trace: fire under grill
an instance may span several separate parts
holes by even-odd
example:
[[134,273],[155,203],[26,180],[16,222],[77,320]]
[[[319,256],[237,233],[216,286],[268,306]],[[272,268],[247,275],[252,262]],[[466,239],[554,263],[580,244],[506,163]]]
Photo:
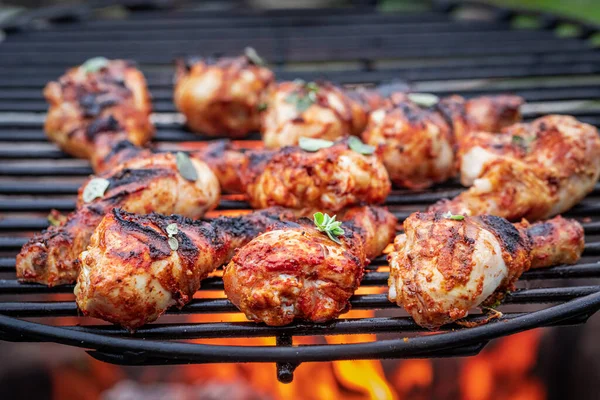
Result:
[[[171,310],[158,321],[131,334],[122,329],[80,317],[69,285],[52,288],[15,281],[15,255],[31,234],[46,227],[49,210],[72,211],[77,189],[91,170],[86,161],[71,159],[46,140],[42,126],[46,105],[41,93],[44,83],[59,76],[68,67],[98,55],[136,60],[146,75],[153,97],[159,149],[191,149],[206,138],[184,131],[172,103],[172,59],[183,54],[238,54],[249,44],[272,63],[278,79],[326,79],[343,84],[377,84],[406,80],[412,89],[442,95],[457,93],[466,97],[507,91],[524,97],[528,102],[523,111],[526,121],[547,113],[568,113],[585,122],[600,126],[600,51],[588,41],[598,29],[546,15],[525,14],[498,8],[478,8],[476,12],[446,2],[437,7],[417,12],[381,13],[369,6],[341,9],[260,12],[242,9],[219,11],[147,9],[130,13],[126,20],[94,18],[88,8],[53,9],[5,24],[6,38],[0,45],[0,271],[0,339],[11,341],[37,341],[54,342],[85,348],[95,358],[116,364],[133,365],[239,362],[276,362],[280,381],[290,382],[295,367],[302,362],[354,359],[464,356],[478,353],[489,340],[530,328],[583,323],[600,307],[600,187],[566,215],[582,221],[587,239],[584,255],[579,264],[525,272],[518,290],[510,294],[500,309],[504,317],[475,328],[450,325],[433,335],[422,329],[386,298],[388,273],[384,256],[371,263],[358,293],[351,301],[353,310],[370,310],[372,316],[365,318],[354,314],[325,324],[298,323],[278,328],[247,322],[222,322],[222,313],[238,313],[234,306],[222,295],[223,283],[218,275],[205,280],[197,298],[181,310]],[[457,182],[450,182],[423,192],[394,189],[386,204],[401,220],[441,198],[455,196],[461,189]],[[361,343],[297,345],[293,339],[299,337],[377,333],[377,341]],[[218,211],[247,209],[249,205],[237,196],[224,196]],[[276,338],[275,346],[254,346],[235,342],[236,338],[256,338]],[[576,34],[561,38],[556,32],[568,22]],[[192,339],[225,339],[232,344],[199,344]],[[526,15],[536,27],[527,29],[514,27]],[[241,145],[256,146],[259,135],[253,135]],[[475,313],[466,320],[476,322],[484,317]]]

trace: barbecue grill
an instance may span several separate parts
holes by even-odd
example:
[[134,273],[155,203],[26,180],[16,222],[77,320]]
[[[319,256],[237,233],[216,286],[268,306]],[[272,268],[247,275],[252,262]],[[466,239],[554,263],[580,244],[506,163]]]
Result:
[[[201,11],[164,8],[169,2],[137,1],[125,3],[135,10],[124,20],[110,20],[94,17],[91,7],[55,8],[22,16],[2,26],[8,36],[0,45],[0,222],[0,303],[0,339],[11,341],[45,341],[80,347],[99,360],[124,365],[242,362],[276,362],[280,381],[291,382],[295,366],[302,362],[354,359],[464,356],[478,353],[489,340],[536,327],[582,323],[600,308],[600,285],[585,284],[600,276],[600,187],[566,215],[582,220],[587,239],[584,256],[578,265],[530,271],[523,275],[521,288],[506,297],[501,318],[473,328],[452,325],[435,334],[428,334],[385,297],[388,273],[381,270],[386,258],[375,259],[361,285],[381,287],[380,294],[355,295],[351,301],[353,309],[380,310],[374,318],[344,318],[320,324],[298,322],[284,327],[270,327],[249,322],[171,322],[171,316],[140,329],[134,334],[110,325],[82,325],[54,326],[57,317],[78,317],[72,285],[50,288],[34,284],[19,284],[14,277],[15,255],[31,233],[47,227],[46,213],[51,209],[73,210],[76,191],[91,170],[86,161],[71,159],[45,140],[42,127],[46,104],[40,91],[46,82],[57,77],[68,67],[98,55],[137,60],[145,74],[154,97],[158,143],[165,149],[185,148],[184,142],[208,140],[183,129],[172,104],[172,59],[183,54],[238,54],[249,44],[273,64],[278,79],[327,79],[342,84],[382,84],[404,79],[415,90],[444,95],[455,92],[467,97],[505,91],[523,96],[529,103],[523,108],[526,121],[551,111],[571,114],[585,122],[600,126],[600,105],[589,100],[600,100],[600,53],[588,40],[599,28],[552,16],[481,6],[477,8],[478,19],[458,18],[466,4],[437,3],[428,10],[406,13],[381,13],[369,3],[345,9],[282,11],[259,11],[240,8],[226,11]],[[401,220],[412,212],[442,198],[456,195],[461,190],[458,182],[450,182],[421,193],[395,189],[386,203]],[[317,336],[358,333],[385,334],[376,342],[348,344],[293,345],[293,337],[305,335]],[[238,311],[224,298],[198,298],[180,310],[169,310],[170,315],[226,313]],[[276,346],[208,345],[184,341],[201,338],[246,338],[251,337],[276,337]],[[218,209],[229,210],[249,208],[245,201],[225,196]],[[527,14],[538,26],[534,29],[515,29],[515,18]],[[557,37],[555,28],[574,23],[578,33],[570,37]],[[201,290],[222,290],[222,279],[215,277],[204,280]],[[477,323],[485,316],[476,314],[466,320]],[[259,138],[252,134],[247,145]],[[55,301],[58,293],[66,300]]]

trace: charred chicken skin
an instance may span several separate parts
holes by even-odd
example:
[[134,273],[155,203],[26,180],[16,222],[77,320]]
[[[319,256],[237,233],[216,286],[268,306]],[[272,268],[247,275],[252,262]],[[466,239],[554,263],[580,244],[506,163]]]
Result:
[[235,58],[222,58],[217,60],[210,58],[195,58],[178,61],[176,67],[176,80],[174,96],[175,105],[179,111],[185,115],[188,127],[195,132],[215,136],[223,136],[235,138],[245,137],[248,133],[259,130],[260,126],[259,112],[261,107],[263,93],[274,80],[274,74],[260,62],[254,54],[248,54]]
[[[96,317],[118,324],[132,330],[155,320],[171,306],[181,307],[189,302],[200,286],[201,281],[213,270],[229,261],[236,251],[262,232],[272,229],[295,230],[307,222],[303,219],[297,219],[309,211],[292,211],[279,208],[272,208],[237,217],[219,217],[208,222],[196,221],[178,216],[165,216],[157,214],[137,215],[115,208],[105,216],[92,237],[88,248],[80,255],[81,269],[75,290],[76,298],[79,307],[85,315]],[[369,214],[380,215],[382,210],[369,211],[366,207],[347,212],[357,221],[365,221]],[[373,229],[382,221],[372,220],[371,224],[367,223],[361,231],[367,237],[374,237]],[[371,251],[381,251],[383,240],[372,240]],[[384,233],[388,242],[394,234],[393,229]]]
[[[197,178],[194,182],[184,178],[178,170],[175,155],[168,153],[133,159],[119,167],[97,177],[92,177],[80,188],[76,211],[70,214],[65,222],[59,226],[53,226],[30,239],[23,247],[16,260],[17,276],[21,281],[42,283],[51,286],[62,284],[73,283],[77,277],[79,269],[77,258],[86,247],[93,232],[107,212],[118,207],[133,212],[144,214],[151,212],[174,213],[193,218],[199,218],[218,204],[220,192],[218,181],[207,165],[198,159],[189,158],[197,174]],[[87,202],[83,199],[87,186],[98,184],[98,177],[109,184],[104,193],[100,193],[98,197]]]
[[89,159],[95,154],[95,142],[106,130],[99,126],[111,116],[122,128],[120,132],[125,134],[125,138],[136,145],[143,145],[151,139],[154,133],[154,127],[150,121],[151,103],[144,76],[131,62],[120,60],[109,60],[98,58],[90,60],[78,67],[72,68],[56,82],[49,82],[44,89],[44,95],[50,105],[45,123],[45,130],[49,139],[54,142],[64,151],[76,157]]
[[432,211],[450,212],[471,215],[487,214],[500,216],[515,221],[524,218],[531,220],[545,219],[568,210],[592,191],[600,175],[600,139],[596,128],[569,116],[549,115],[525,124],[517,124],[507,128],[500,134],[475,133],[465,137],[460,153],[462,183],[471,187],[452,200],[444,200],[431,207]]
[[362,135],[365,142],[371,145],[380,147],[384,164],[392,180],[396,185],[413,189],[422,189],[451,178],[456,174],[455,151],[456,145],[465,134],[474,130],[488,130],[493,132],[520,119],[519,107],[522,102],[521,98],[514,96],[500,96],[484,97],[466,100],[458,96],[454,96],[441,100],[436,106],[428,107],[411,101],[410,94],[394,93],[386,106],[370,113],[369,123]]
[[335,211],[363,203],[370,204],[379,204],[384,202],[391,189],[391,185],[386,170],[376,155],[364,155],[350,148],[347,139],[341,139],[329,147],[312,152],[306,151],[299,147],[288,147],[277,150],[265,150],[243,151],[235,150],[227,143],[215,143],[196,153],[197,157],[207,161],[220,180],[222,185],[231,189],[239,189],[248,196],[248,200],[253,208],[265,208],[273,206],[279,206],[296,209],[311,208],[329,211]]
[[300,226],[273,229],[260,235],[243,247],[226,267],[223,278],[227,297],[251,320],[273,326],[287,325],[296,319],[318,322],[324,322],[335,318],[350,308],[349,299],[360,284],[368,259],[378,256],[391,240],[395,232],[396,218],[384,209],[376,207],[361,207],[342,214],[344,235],[339,236],[340,245],[318,230],[310,220]]
[[575,263],[581,256],[584,246],[584,230],[578,222],[557,217],[546,222],[531,225],[525,221],[515,225],[500,217],[486,216],[463,218],[430,212],[413,214],[404,221],[404,234],[398,235],[394,241],[395,251],[388,256],[391,271],[389,281],[389,299],[405,309],[419,325],[429,329],[436,329],[443,325],[467,316],[469,309],[480,305],[489,306],[502,299],[508,290],[512,290],[519,277],[530,268],[536,268],[565,263]]
[[261,113],[262,125],[262,136],[265,147],[274,148],[297,145],[301,137],[335,140],[349,134],[358,136],[366,127],[369,111],[384,102],[375,92],[360,91],[350,92],[339,88],[328,82],[307,82],[299,81],[283,82],[272,85],[267,92],[265,100],[265,110]]
[[[81,269],[75,289],[76,300],[80,309],[85,315],[103,319],[132,330],[155,320],[171,306],[181,307],[189,302],[200,286],[200,282],[211,272],[228,261],[236,250],[269,227],[287,224],[280,215],[279,210],[268,210],[233,218],[221,217],[208,222],[196,221],[179,216],[165,216],[157,214],[139,215],[128,213],[120,209],[114,209],[104,217],[92,236],[89,246],[80,256]],[[176,244],[169,243],[172,238],[176,239]]]

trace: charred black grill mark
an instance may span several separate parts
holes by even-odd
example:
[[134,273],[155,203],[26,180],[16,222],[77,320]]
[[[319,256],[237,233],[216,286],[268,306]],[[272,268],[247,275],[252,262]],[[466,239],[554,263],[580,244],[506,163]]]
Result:
[[133,235],[148,246],[150,250],[150,256],[153,258],[163,258],[169,256],[172,250],[168,244],[167,237],[162,235],[153,229],[143,224],[148,221],[147,219],[125,211],[121,209],[113,209],[112,212],[115,219],[122,229]]
[[114,145],[104,159],[109,160],[117,155],[122,152],[126,151],[130,153],[131,157],[127,158],[129,159],[133,157],[141,151],[143,150],[127,140],[121,140]]
[[[195,265],[200,254],[200,250],[194,241],[185,233],[185,229],[191,225],[192,221],[186,219],[182,220],[175,217],[176,216],[165,217],[154,213],[152,220],[155,224],[159,226],[166,236],[168,236],[166,228],[169,224],[174,223],[178,226],[178,233],[174,235],[179,244],[177,252],[185,261],[187,263],[187,267],[190,268]],[[213,229],[205,229],[207,225],[203,223],[193,227],[195,231],[200,227],[201,235],[202,237],[212,241],[209,237],[212,236],[216,236]]]
[[[253,171],[258,172],[259,169],[263,169],[265,165],[273,158],[274,153],[270,151],[251,151],[247,153],[248,157],[248,167],[249,171]],[[293,153],[295,148],[291,147],[286,147],[281,150],[281,154],[285,154],[283,153],[289,154]],[[292,149],[290,150],[286,149]]]
[[453,132],[455,131],[455,118],[466,121],[466,110],[464,101],[459,101],[454,99],[450,99],[446,100],[442,99],[441,101],[437,103],[434,107],[439,113],[446,122]]
[[96,135],[102,132],[116,132],[122,129],[118,121],[111,115],[107,117],[95,119],[86,129],[86,137],[91,140]]
[[108,179],[110,183],[109,188],[112,192],[113,189],[133,183],[142,183],[158,177],[165,177],[171,175],[172,173],[171,169],[158,168],[136,169],[124,168]]
[[226,234],[236,238],[244,238],[249,240],[268,230],[279,229],[287,227],[299,227],[300,225],[293,222],[282,221],[279,216],[264,212],[237,217],[219,217],[211,221],[212,226]]
[[521,248],[527,245],[526,244],[516,227],[505,219],[500,217],[485,215],[484,216],[476,217],[500,239],[501,242],[509,253],[513,254]]

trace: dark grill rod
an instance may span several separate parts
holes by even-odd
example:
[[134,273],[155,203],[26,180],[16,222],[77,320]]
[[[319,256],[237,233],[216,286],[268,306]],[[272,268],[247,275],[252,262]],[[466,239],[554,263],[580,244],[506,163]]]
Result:
[[[180,27],[178,24],[163,30],[148,27],[147,31],[128,29],[128,25],[121,29],[91,30],[80,30],[76,31],[64,30],[49,30],[42,32],[27,32],[11,36],[4,43],[13,45],[20,43],[26,45],[32,44],[66,42],[77,44],[84,42],[98,42],[105,43],[117,40],[141,41],[170,39],[171,40],[185,40],[198,35],[217,37],[226,39],[237,38],[271,38],[274,32],[278,32],[277,28],[258,25],[224,27],[219,25],[213,26],[195,24],[189,27]],[[354,35],[363,33],[367,35],[396,35],[426,33],[436,32],[440,34],[447,33],[502,31],[507,31],[507,23],[484,21],[472,21],[468,22],[454,21],[438,21],[440,22],[408,23],[362,23],[358,25],[318,26],[285,26],[287,36],[321,37],[325,40],[330,37]]]
[[[572,68],[573,65],[582,65],[588,69],[598,61],[598,52],[582,51],[575,54],[555,52],[535,55],[525,55],[519,54],[473,60],[454,59],[444,60],[441,65],[431,67],[427,66],[416,68],[411,66],[369,71],[321,71],[317,72],[301,71],[287,71],[274,68],[279,80],[291,80],[299,77],[306,80],[323,79],[328,79],[338,83],[382,83],[403,78],[414,81],[444,79],[465,79],[503,77],[525,77],[534,74],[548,75],[585,74],[581,68],[577,69]],[[30,76],[24,76],[14,67],[3,69],[16,70],[6,76],[0,75],[0,86],[7,88],[35,88],[40,90],[50,79],[55,79],[63,73],[65,69],[73,64],[66,64],[62,67],[58,67],[56,73],[45,75],[34,74]],[[148,77],[150,88],[153,94],[157,91],[169,91],[156,99],[169,99],[172,92],[172,61],[162,66],[166,71],[158,73],[149,73]],[[80,63],[81,59],[74,63]]]
[[[526,289],[518,290],[507,295],[504,304],[553,303],[558,303],[589,295],[600,291],[600,286],[577,286],[569,287]],[[42,317],[77,316],[79,312],[75,302],[0,302],[0,314],[17,317]],[[167,310],[167,314],[214,313],[220,313],[237,312],[237,308],[226,299],[195,299],[180,310],[174,309]],[[384,293],[374,295],[354,295],[351,300],[352,309],[381,309],[398,308],[395,304],[390,303]]]
[[400,340],[385,340],[359,344],[296,346],[291,348],[262,346],[241,348],[237,346],[214,346],[194,344],[123,339],[83,333],[14,319],[6,316],[0,316],[0,329],[8,333],[17,333],[46,338],[52,341],[84,348],[102,349],[102,351],[115,351],[122,356],[126,354],[138,354],[142,359],[150,354],[154,357],[164,357],[185,362],[185,360],[231,362],[277,362],[283,359],[296,362],[327,361],[342,359],[387,358],[395,358],[420,354],[433,350],[441,350],[451,348],[458,343],[465,346],[485,341],[505,335],[539,326],[541,320],[548,324],[595,312],[598,308],[600,294],[596,292],[585,297],[519,317],[502,324],[490,324],[474,328],[456,331],[449,335],[431,335],[413,338],[408,341]]
[[[330,61],[331,52],[335,50],[337,60],[356,60],[356,54],[361,54],[361,58],[378,58],[384,51],[387,57],[401,57],[405,58],[414,57],[456,57],[475,56],[482,57],[518,54],[522,53],[539,54],[558,51],[579,53],[590,49],[585,43],[574,39],[556,39],[552,40],[509,43],[475,43],[467,47],[457,47],[446,44],[442,47],[436,48],[419,47],[413,48],[402,43],[391,43],[385,47],[375,47],[367,41],[356,40],[353,44],[346,41],[324,48],[289,49],[289,61]],[[36,65],[75,65],[88,58],[95,56],[96,52],[41,53],[33,54],[16,52],[0,51],[0,66],[25,64]],[[147,52],[135,54],[135,60],[141,63],[160,64],[170,64],[174,58],[181,56],[181,51],[168,48],[158,50],[149,48]],[[216,41],[213,48],[190,47],[187,53],[213,53],[222,50],[222,41]],[[114,49],[104,55],[111,58],[132,58],[132,52],[128,50],[120,50]],[[259,52],[267,58],[276,58],[267,49],[252,42]],[[580,70],[584,65],[579,65],[561,66],[565,71],[573,73]],[[230,51],[234,54],[239,54],[249,42],[245,41]],[[598,70],[598,66],[592,63],[586,69],[586,73],[592,73]],[[543,65],[539,65],[541,75],[550,71]],[[553,74],[561,73],[554,69]]]
[[[526,92],[522,93],[516,92],[513,94],[524,95],[525,100],[529,102],[538,101],[579,100],[595,100],[600,98],[600,86],[592,87],[588,87],[577,90],[563,89],[559,91],[537,93],[537,98],[528,97]],[[46,112],[48,106],[45,100],[41,99],[41,95],[36,91],[35,98],[31,99],[22,99],[18,101],[10,100],[2,100],[3,95],[0,92],[0,111]],[[58,158],[65,157],[63,153],[59,151],[47,149],[41,149],[27,152],[26,148],[21,152],[16,149],[14,150],[6,150],[0,154],[0,157],[7,158],[34,158],[38,157],[53,158]],[[163,101],[154,101],[153,108],[154,112],[176,112],[174,104],[168,99]],[[190,135],[185,135],[191,140],[198,140],[198,137],[191,137]],[[14,133],[11,137],[14,142],[15,138]],[[18,140],[22,139],[17,135]]]
[[[32,218],[7,217],[9,218],[0,219],[0,231],[31,230],[37,231],[47,228],[49,225],[48,219],[43,217],[39,218],[30,217]],[[394,203],[389,200],[386,205],[392,207],[391,212],[401,221],[407,218],[411,213],[425,208],[425,206],[434,202],[432,198],[423,197],[421,204],[414,202],[411,203],[411,210],[402,211],[393,209]],[[580,216],[584,217],[600,211],[600,204],[581,204],[575,207],[563,215],[569,217]],[[220,202],[216,210],[235,210],[248,208],[248,204],[240,201],[229,201],[225,200]],[[586,245],[586,251],[591,252],[596,252],[597,250],[594,244]],[[598,232],[597,225],[589,225],[589,233]],[[48,208],[33,209],[47,213]],[[24,210],[15,207],[18,212]],[[61,207],[51,207],[56,208],[60,211]],[[72,209],[62,211],[68,211]]]
[[[463,46],[476,45],[486,42],[493,42],[501,46],[508,44],[538,41],[543,43],[547,41],[560,41],[549,31],[516,30],[480,31],[475,35],[471,32],[439,32],[407,33],[400,35],[394,32],[377,33],[373,34],[368,32],[348,32],[344,34],[326,37],[301,33],[301,36],[294,37],[293,51],[302,52],[311,47],[320,48],[341,45],[342,48],[351,44],[347,42],[372,43],[376,41],[378,47],[399,46],[406,48],[415,48],[420,46],[439,47],[450,42],[459,43]],[[0,48],[0,53],[19,54],[34,52],[41,54],[56,53],[94,52],[100,54],[109,53],[116,49],[132,53],[147,52],[154,46],[157,51],[169,50],[173,48],[181,49],[194,48],[203,48],[212,49],[216,43],[221,43],[223,52],[227,53],[231,49],[237,49],[249,42],[247,35],[231,39],[225,37],[203,36],[191,40],[192,35],[182,39],[174,39],[166,35],[158,39],[132,41],[128,38],[116,44],[107,40],[99,42],[95,41],[63,42],[38,43],[34,42],[20,43],[13,43],[9,40],[5,41]],[[265,34],[252,37],[251,43],[269,45],[273,42],[273,32],[265,32]],[[399,41],[404,43],[395,43]]]
[[[524,97],[527,102],[583,99],[596,99],[600,97],[600,85],[588,85],[584,86],[575,86],[571,88],[549,88],[510,90],[504,91]],[[48,106],[42,96],[42,89],[5,89],[0,92],[0,108],[8,110],[14,110],[21,108],[25,111],[46,111]],[[153,111],[158,112],[171,112],[175,110],[172,100],[172,90],[158,89],[158,93],[153,92]],[[35,131],[14,133],[2,132],[2,137],[11,135],[9,139],[23,141],[25,132],[28,140],[37,139],[41,141],[46,138],[42,131]],[[458,94],[468,97],[483,95],[496,94],[499,90],[466,90],[452,90],[452,94]],[[197,140],[199,136],[177,130],[191,140]],[[435,94],[444,95],[449,91],[431,91]],[[157,140],[166,141],[170,140],[157,135]],[[158,132],[159,135],[165,132]],[[600,62],[600,56],[597,61]],[[55,79],[55,76],[49,79]],[[10,155],[6,156],[15,157]]]
[[[531,270],[523,274],[520,280],[574,279],[577,278],[592,278],[600,276],[600,263],[597,262],[574,265],[565,265],[535,270]],[[28,283],[20,283],[16,280],[12,279],[0,279],[0,295],[15,294],[37,294],[60,293],[73,293],[74,285],[63,285],[50,288],[43,285]],[[389,277],[389,273],[385,272],[367,272],[361,282],[361,286],[385,286]],[[202,282],[200,290],[223,290],[223,280],[219,277],[212,277],[206,279]],[[14,258],[11,267],[0,267],[0,272],[10,272],[14,273]],[[384,261],[379,265],[387,265]]]
[[[406,332],[423,332],[427,330],[417,325],[410,317],[375,317],[373,318],[349,319],[340,319],[327,323],[315,323],[295,322],[289,325],[280,327],[271,327],[251,322],[213,323],[157,324],[148,325],[139,329],[133,334],[118,327],[107,325],[85,326],[69,326],[65,328],[75,331],[133,338],[141,338],[153,340],[172,340],[226,338],[269,337],[282,334],[292,336],[332,335],[353,334],[401,333]],[[527,314],[525,313],[507,313],[493,323],[504,322]],[[463,320],[469,322],[476,323],[484,319],[483,315],[471,315]],[[452,324],[441,327],[441,332],[463,329],[460,325]],[[31,342],[44,341],[26,337],[11,339],[16,341]],[[559,323],[574,323],[570,320]],[[579,323],[584,322],[580,319],[574,322]]]

